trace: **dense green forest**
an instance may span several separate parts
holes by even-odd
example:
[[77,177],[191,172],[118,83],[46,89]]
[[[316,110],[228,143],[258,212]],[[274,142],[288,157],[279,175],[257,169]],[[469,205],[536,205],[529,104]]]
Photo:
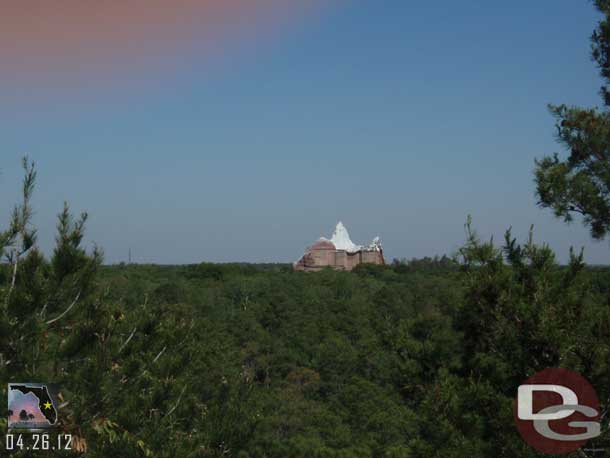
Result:
[[[206,264],[183,266],[127,265],[103,266],[101,252],[82,249],[86,215],[73,219],[67,205],[59,216],[55,250],[47,260],[36,247],[29,202],[37,172],[25,160],[24,201],[16,207],[8,230],[2,234],[4,253],[9,261],[0,267],[0,377],[4,397],[7,381],[54,381],[61,386],[60,428],[76,436],[75,447],[93,457],[422,457],[538,456],[519,437],[512,420],[512,404],[518,384],[541,368],[561,366],[579,371],[596,386],[605,413],[610,395],[610,269],[585,267],[580,256],[572,253],[569,265],[558,265],[550,248],[534,244],[533,237],[519,245],[508,231],[503,246],[481,241],[467,222],[465,244],[454,256],[393,263],[387,266],[362,265],[352,272],[324,271],[317,273],[294,272],[288,265]],[[597,447],[609,445],[606,427]],[[10,456],[32,456],[22,452]]]
[[[203,264],[183,266],[103,265],[102,251],[83,249],[87,215],[73,216],[67,204],[58,216],[56,246],[47,257],[37,247],[31,200],[37,175],[34,165],[24,158],[23,198],[7,221],[0,223],[0,395],[7,398],[7,382],[42,381],[60,385],[59,429],[74,435],[74,449],[92,458],[180,457],[191,458],[406,458],[535,457],[540,455],[521,440],[513,421],[513,403],[518,385],[533,374],[550,366],[577,370],[593,384],[601,401],[602,434],[587,445],[591,449],[609,449],[608,410],[610,406],[610,268],[585,266],[582,253],[571,252],[568,265],[560,265],[548,245],[536,243],[533,231],[527,240],[516,241],[509,230],[500,244],[479,238],[468,219],[463,247],[449,257],[394,262],[385,266],[361,265],[351,272],[327,270],[316,273],[294,272],[289,265]],[[610,230],[610,89],[601,87],[605,109],[554,106],[559,140],[571,153],[567,159],[550,156],[537,161],[535,175],[539,204],[569,222],[578,213],[595,238],[604,239]],[[594,1],[603,18],[592,36],[593,56],[605,81],[610,82],[610,0]],[[75,456],[74,452],[40,452],[37,456]],[[10,452],[1,452],[18,458],[34,456],[31,451]],[[581,448],[572,457],[593,457],[596,453]],[[0,420],[0,434],[7,431],[6,411]]]

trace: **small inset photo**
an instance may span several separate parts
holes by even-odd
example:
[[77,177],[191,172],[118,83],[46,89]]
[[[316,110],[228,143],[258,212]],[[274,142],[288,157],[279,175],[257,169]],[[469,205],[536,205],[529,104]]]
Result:
[[58,414],[57,389],[53,386],[49,384],[28,382],[26,383],[8,383],[8,428],[22,430],[37,430],[53,428],[57,424]]

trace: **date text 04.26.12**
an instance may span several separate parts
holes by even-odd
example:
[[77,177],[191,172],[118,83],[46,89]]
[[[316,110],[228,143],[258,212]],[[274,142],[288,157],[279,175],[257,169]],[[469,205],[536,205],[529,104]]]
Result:
[[39,450],[45,451],[48,450],[71,450],[72,436],[69,434],[34,434],[14,434],[10,433],[6,435],[5,446],[7,451],[32,450],[32,451]]

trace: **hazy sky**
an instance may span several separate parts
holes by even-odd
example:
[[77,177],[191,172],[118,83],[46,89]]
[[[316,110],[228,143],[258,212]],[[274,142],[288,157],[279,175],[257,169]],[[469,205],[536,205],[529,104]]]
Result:
[[337,221],[342,219],[357,244],[381,235],[388,258],[452,253],[464,240],[463,222],[470,213],[481,236],[499,239],[509,225],[520,238],[535,223],[537,241],[548,241],[564,262],[570,245],[584,246],[588,263],[610,263],[608,242],[595,243],[579,223],[568,226],[536,207],[532,172],[536,156],[562,151],[554,140],[554,122],[545,104],[599,105],[600,80],[589,56],[589,37],[598,18],[590,2],[573,0],[430,2],[356,0],[327,2],[305,9],[302,1],[285,2],[281,12],[275,0],[231,0],[221,12],[208,2],[154,0],[144,15],[142,0],[127,1],[122,11],[78,9],[76,0],[58,0],[56,10],[41,9],[41,2],[25,0],[0,18],[0,197],[1,222],[18,195],[19,157],[26,151],[38,164],[39,182],[34,202],[41,246],[48,251],[52,247],[56,214],[67,199],[77,213],[85,209],[91,214],[87,240],[103,247],[109,264],[126,260],[129,247],[136,262],[185,263],[208,261],[295,261],[318,236],[330,236]]

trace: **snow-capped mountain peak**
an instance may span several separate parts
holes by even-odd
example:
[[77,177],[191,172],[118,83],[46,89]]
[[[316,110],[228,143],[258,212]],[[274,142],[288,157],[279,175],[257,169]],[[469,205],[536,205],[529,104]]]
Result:
[[337,250],[344,250],[350,252],[356,252],[362,249],[362,247],[353,243],[350,238],[349,234],[346,228],[341,221],[339,222],[336,227],[332,237],[330,240],[335,246]]

